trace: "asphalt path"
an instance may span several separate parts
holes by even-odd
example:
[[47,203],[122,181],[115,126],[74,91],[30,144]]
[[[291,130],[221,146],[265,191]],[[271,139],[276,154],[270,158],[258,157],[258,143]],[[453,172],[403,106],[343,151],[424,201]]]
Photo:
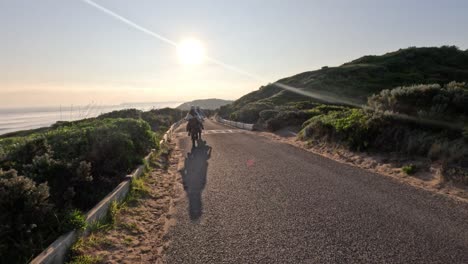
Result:
[[393,179],[340,163],[283,143],[207,120],[201,145],[193,149],[182,124],[175,139],[186,156],[182,173],[185,193],[176,206],[175,225],[169,232],[170,241],[166,256],[167,263],[468,263],[468,205],[437,194],[400,183]]

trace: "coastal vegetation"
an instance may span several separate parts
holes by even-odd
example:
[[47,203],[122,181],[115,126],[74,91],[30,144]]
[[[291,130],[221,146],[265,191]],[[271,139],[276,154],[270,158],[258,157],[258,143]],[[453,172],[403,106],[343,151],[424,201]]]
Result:
[[58,122],[49,128],[13,133],[0,136],[0,262],[5,263],[27,262],[59,236],[68,231],[85,227],[84,214],[121,182],[143,159],[153,149],[159,149],[159,141],[166,130],[185,113],[174,109],[163,109],[144,112],[132,109],[106,113],[95,118],[71,122]]
[[418,84],[436,84],[443,85],[453,81],[462,82],[468,82],[468,50],[463,51],[453,46],[444,46],[439,48],[435,47],[419,48],[413,47],[392,52],[379,56],[365,56],[337,67],[324,67],[318,70],[306,72],[278,80],[277,82],[297,88],[305,92],[311,92],[317,95],[324,95],[313,98],[285,90],[273,84],[266,85],[257,90],[243,96],[231,104],[220,107],[219,114],[223,117],[239,121],[254,122],[259,119],[259,112],[266,109],[292,103],[306,101],[313,101],[319,103],[330,103],[322,98],[335,99],[343,104],[354,105],[367,104],[367,98],[384,90],[404,86],[410,86]]

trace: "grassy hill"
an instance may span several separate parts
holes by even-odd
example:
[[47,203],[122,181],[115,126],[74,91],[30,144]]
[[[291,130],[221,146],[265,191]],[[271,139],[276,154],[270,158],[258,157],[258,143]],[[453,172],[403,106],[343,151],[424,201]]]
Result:
[[186,102],[178,106],[177,109],[184,110],[189,110],[191,106],[198,106],[203,109],[214,110],[219,108],[222,106],[232,103],[234,101],[229,100],[217,99],[213,98],[211,99],[203,99]]
[[[452,46],[417,48],[413,47],[392,52],[379,56],[365,56],[337,67],[324,67],[319,70],[305,72],[279,80],[278,82],[308,91],[326,95],[337,98],[356,104],[364,104],[370,95],[376,94],[385,89],[389,89],[401,86],[407,86],[415,84],[438,84],[443,85],[453,81],[468,82],[468,50],[464,51]],[[259,111],[288,103],[310,100],[320,102],[319,100],[292,93],[270,84],[240,98],[229,105],[221,108],[220,115],[241,121],[254,122],[259,119]],[[256,116],[241,113],[246,111],[255,112]]]

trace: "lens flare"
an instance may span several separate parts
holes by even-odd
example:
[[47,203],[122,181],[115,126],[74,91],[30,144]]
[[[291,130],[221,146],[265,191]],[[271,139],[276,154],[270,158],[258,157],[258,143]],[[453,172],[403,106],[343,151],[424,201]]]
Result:
[[195,65],[200,64],[204,61],[205,55],[205,51],[203,46],[201,42],[195,39],[186,39],[181,42],[181,43],[177,45],[177,52],[179,60],[182,64],[191,65]]

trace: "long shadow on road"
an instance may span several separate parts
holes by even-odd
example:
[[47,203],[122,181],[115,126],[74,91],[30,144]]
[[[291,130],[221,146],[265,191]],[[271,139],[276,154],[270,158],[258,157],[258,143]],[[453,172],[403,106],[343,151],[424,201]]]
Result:
[[189,202],[189,214],[192,221],[198,220],[202,214],[202,200],[201,196],[204,188],[206,184],[208,161],[211,155],[211,148],[208,144],[207,146],[205,141],[201,141],[198,147],[192,148],[191,152],[187,154],[185,158],[185,162],[184,167],[181,171],[183,182],[185,192],[186,191]]

